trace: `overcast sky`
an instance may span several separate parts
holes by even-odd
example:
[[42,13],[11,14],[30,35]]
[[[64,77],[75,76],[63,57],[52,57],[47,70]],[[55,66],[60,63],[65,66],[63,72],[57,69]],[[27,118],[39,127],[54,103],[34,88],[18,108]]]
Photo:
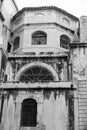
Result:
[[56,6],[63,9],[64,10],[78,17],[82,16],[83,15],[87,16],[87,0],[15,0],[17,5],[19,9],[19,10],[24,7],[30,7],[45,6]]

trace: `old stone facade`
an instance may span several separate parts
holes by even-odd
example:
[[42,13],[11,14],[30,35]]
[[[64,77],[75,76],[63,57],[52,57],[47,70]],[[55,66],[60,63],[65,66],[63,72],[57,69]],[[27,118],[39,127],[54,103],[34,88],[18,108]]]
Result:
[[[3,24],[4,18],[2,14],[1,16],[3,35],[1,35],[2,42],[0,41],[2,45],[2,49],[0,57],[1,61],[0,69],[1,73],[0,78],[1,78],[0,89],[0,130],[46,130],[87,130],[87,68],[87,35],[86,37],[87,29],[87,17],[83,16],[80,19],[61,9],[53,6],[49,7],[39,7],[29,8],[31,7],[24,8],[18,12],[16,7],[15,15],[11,17],[9,26],[10,31],[9,35],[5,34],[5,25]],[[4,55],[1,55],[3,51]]]

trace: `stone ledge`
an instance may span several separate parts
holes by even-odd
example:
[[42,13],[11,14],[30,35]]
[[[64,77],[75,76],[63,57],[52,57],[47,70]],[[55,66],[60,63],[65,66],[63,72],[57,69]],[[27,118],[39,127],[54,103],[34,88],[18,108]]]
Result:
[[80,47],[87,47],[87,41],[86,43],[82,42],[73,42],[75,43],[71,43],[70,46],[71,48]]
[[0,89],[2,90],[3,89],[7,90],[8,89],[33,89],[31,88],[35,89],[34,88],[38,89],[45,88],[50,88],[54,89],[61,88],[59,89],[64,88],[62,89],[66,88],[65,89],[69,88],[73,88],[76,89],[76,85],[71,81],[72,82],[68,81],[70,82],[64,81],[66,82],[62,81],[64,82],[47,82],[43,83],[39,82],[40,83],[22,83],[12,82],[0,83]]

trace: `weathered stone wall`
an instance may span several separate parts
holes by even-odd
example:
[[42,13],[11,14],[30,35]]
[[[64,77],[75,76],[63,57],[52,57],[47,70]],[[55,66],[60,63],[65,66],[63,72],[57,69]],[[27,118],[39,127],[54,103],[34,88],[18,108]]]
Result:
[[[26,58],[28,57],[24,58],[12,59],[9,58],[9,62],[8,62],[6,70],[6,74],[8,75],[8,81],[14,80],[16,75],[17,75],[18,71],[26,65],[33,63],[38,63],[36,62],[44,63],[52,67],[58,75],[58,77],[60,81],[64,81],[71,80],[71,76],[69,75],[73,74],[71,72],[71,67],[69,71],[69,63],[66,57],[64,58],[48,58],[50,57],[46,58],[35,58],[31,59],[33,58]],[[9,72],[10,70],[10,74]]]
[[1,7],[1,11],[5,19],[5,20],[4,24],[8,27],[10,27],[10,21],[11,19],[17,12],[18,11],[13,1],[9,0],[5,0],[4,2],[3,0]]
[[[9,30],[11,30],[10,27],[10,21],[13,15],[14,16],[17,12],[18,11],[13,1],[11,0],[6,0],[2,2],[0,10],[4,18],[4,23],[3,23],[1,27],[0,25],[0,33],[1,37],[0,35],[0,44],[2,44],[3,44],[3,47],[6,52],[7,50],[7,46],[11,31]],[[2,31],[2,35],[1,35],[1,31]],[[1,39],[2,39],[2,43],[1,43]]]
[[87,46],[86,48],[87,43],[76,43],[76,46],[74,43],[74,45],[71,49],[71,60],[73,68],[72,73],[73,71],[73,81],[76,81],[77,83],[77,93],[76,91],[77,95],[76,93],[77,96],[75,98],[76,100],[75,105],[76,121],[75,120],[76,129],[81,130],[86,130],[87,128],[87,111],[86,113],[87,109]]
[[78,123],[77,121],[78,125],[78,130],[86,130],[87,128],[87,80],[78,80],[78,86],[77,84],[78,89],[77,87],[78,98],[77,96],[78,100]]
[[87,49],[86,45],[84,45],[86,46],[82,45],[83,43],[80,44],[83,46],[81,46],[75,47],[75,45],[71,52],[71,56],[72,54],[71,59],[71,60],[73,68],[73,78],[76,79],[80,80],[81,79],[82,80],[87,79]]
[[[43,23],[56,23],[66,27],[73,30],[77,30],[78,26],[78,20],[76,20],[68,15],[63,13],[59,11],[56,11],[54,7],[54,9],[49,9],[51,10],[47,9],[46,10],[44,9],[38,10],[38,9],[31,11],[30,10],[24,11],[25,12],[19,14],[18,17],[17,16],[13,22],[13,30],[17,29],[18,25],[20,25],[21,20],[24,16],[24,24],[30,24],[35,23],[33,24],[40,23],[38,24]],[[17,24],[15,24],[16,22],[17,20]]]
[[[28,51],[33,52],[33,51],[35,52],[42,51],[40,52],[45,51],[47,50],[44,50],[50,48],[51,50],[55,48],[55,51],[58,47],[60,50],[60,36],[63,35],[67,35],[70,39],[71,43],[73,41],[74,31],[72,30],[67,29],[67,30],[66,32],[66,28],[63,28],[59,25],[58,27],[56,24],[52,23],[48,24],[49,23],[37,24],[39,23],[35,24],[24,24],[24,19],[22,24],[20,20],[20,22],[21,26],[20,24],[18,28],[13,31],[13,37],[10,39],[12,39],[12,43],[17,35],[18,36],[20,37],[20,45],[19,49],[21,49],[25,52],[30,52]],[[38,31],[44,31],[47,35],[47,43],[44,45],[32,45],[32,34],[36,31],[40,30]],[[57,51],[53,52],[56,53],[56,52]]]
[[0,80],[3,81],[4,79],[5,73],[6,63],[7,59],[6,55],[3,50],[2,45],[0,48]]
[[[60,90],[54,89],[55,90],[49,89],[42,89],[36,90],[32,89],[30,90],[22,90],[24,91],[17,90],[13,90],[1,91],[2,95],[0,95],[0,129],[3,130],[17,130],[21,129],[22,130],[27,129],[25,130],[32,129],[38,129],[38,126],[40,130],[42,129],[49,130],[65,130],[69,129],[70,130],[74,130],[74,100],[73,96],[75,91],[66,89],[65,90],[59,89]],[[36,100],[37,104],[37,124],[36,128],[27,127],[25,128],[20,126],[21,116],[21,104],[25,98],[26,100],[27,98],[31,98]]]
[[[46,50],[47,48],[51,49],[51,50],[55,48],[54,53],[56,53],[55,49],[60,48],[60,36],[62,35],[66,35],[70,38],[70,42],[72,42],[74,38],[74,33],[77,32],[78,28],[78,20],[72,18],[67,15],[64,14],[64,13],[56,11],[55,9],[45,10],[40,10],[36,9],[38,10],[28,11],[28,10],[18,14],[17,17],[13,18],[15,19],[11,21],[11,30],[13,34],[13,37],[10,37],[12,38],[12,44],[16,36],[19,36],[20,38],[20,45],[19,49],[21,49],[25,52],[31,52],[33,51],[37,53],[41,51],[41,52]],[[32,34],[36,31],[40,30],[38,31],[44,31],[47,35],[47,41],[46,45],[32,45]],[[45,50],[42,50],[43,49]],[[13,53],[13,50],[12,51]]]
[[80,18],[80,42],[85,42],[86,44],[87,40],[87,16],[83,16],[81,17]]

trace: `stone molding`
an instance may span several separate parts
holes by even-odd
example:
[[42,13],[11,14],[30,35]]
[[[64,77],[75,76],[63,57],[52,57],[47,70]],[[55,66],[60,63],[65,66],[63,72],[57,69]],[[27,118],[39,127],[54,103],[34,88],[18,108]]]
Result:
[[34,62],[32,63],[31,63],[22,67],[18,72],[15,77],[15,81],[18,81],[19,79],[19,78],[24,71],[33,66],[41,66],[46,68],[53,74],[54,80],[54,81],[58,81],[59,80],[58,75],[54,69],[52,69],[54,68],[49,65],[45,63],[39,62]]

